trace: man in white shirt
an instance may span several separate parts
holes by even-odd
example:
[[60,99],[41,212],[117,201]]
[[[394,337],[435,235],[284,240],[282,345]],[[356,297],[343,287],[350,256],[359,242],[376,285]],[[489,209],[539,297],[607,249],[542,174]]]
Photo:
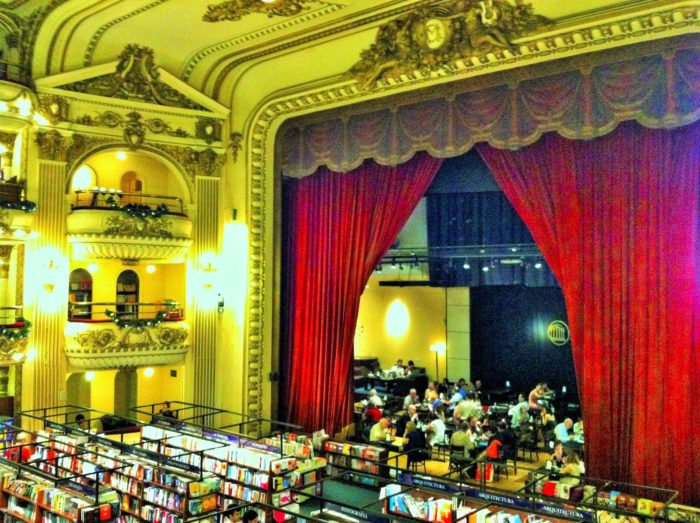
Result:
[[529,404],[527,401],[522,401],[514,406],[512,410],[511,427],[514,428],[518,427],[523,420],[528,418],[528,414]]
[[429,433],[428,442],[430,446],[433,446],[446,443],[445,438],[446,427],[444,422],[437,416],[433,414],[433,416],[429,424],[426,429]]
[[403,361],[402,359],[398,359],[395,365],[390,368],[389,372],[394,374],[397,377],[404,377],[405,375],[405,368],[403,365]]
[[555,427],[554,432],[556,440],[564,443],[568,442],[570,438],[569,431],[573,426],[573,421],[569,418],[565,418],[564,422],[560,423]]
[[403,404],[404,410],[408,408],[410,404],[411,405],[419,405],[421,402],[416,389],[410,389],[409,394],[405,398]]
[[371,389],[368,394],[368,404],[374,406],[378,407],[382,407],[383,406],[383,402],[381,398],[379,396],[376,390],[377,389]]

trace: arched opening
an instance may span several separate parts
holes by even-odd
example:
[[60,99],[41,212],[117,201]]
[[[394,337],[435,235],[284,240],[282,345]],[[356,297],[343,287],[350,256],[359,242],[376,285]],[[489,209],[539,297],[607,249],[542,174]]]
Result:
[[93,282],[92,276],[86,269],[78,268],[71,272],[69,278],[69,298],[68,317],[69,321],[92,320],[92,308],[91,304],[92,300]]
[[67,403],[72,405],[91,407],[91,383],[86,379],[85,372],[75,372],[70,375],[67,380]]
[[116,313],[121,320],[134,320],[138,318],[139,286],[139,276],[132,270],[125,270],[120,273],[117,279],[116,297],[117,309]]

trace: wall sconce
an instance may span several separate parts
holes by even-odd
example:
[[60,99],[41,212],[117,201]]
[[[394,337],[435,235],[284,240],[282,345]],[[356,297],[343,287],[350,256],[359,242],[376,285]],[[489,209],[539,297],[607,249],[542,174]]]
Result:
[[219,313],[223,313],[225,305],[224,298],[220,292],[217,296],[217,310]]

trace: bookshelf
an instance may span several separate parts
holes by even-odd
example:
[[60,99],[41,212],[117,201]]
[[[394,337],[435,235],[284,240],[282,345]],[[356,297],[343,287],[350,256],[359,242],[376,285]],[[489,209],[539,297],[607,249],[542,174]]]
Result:
[[139,280],[137,275],[134,271],[128,270],[122,272],[119,276],[117,281],[116,304],[117,302],[116,311],[119,317],[124,320],[133,320],[138,319],[138,308],[137,304],[139,300]]
[[367,486],[380,486],[380,478],[389,478],[389,472],[388,467],[382,465],[388,456],[388,450],[381,447],[343,442],[326,441],[323,447],[328,463],[329,474],[333,474],[333,469],[347,470],[360,472],[361,474],[350,474],[346,476],[350,481]]
[[88,303],[92,302],[93,288],[93,283],[89,276],[89,272],[82,270],[72,272],[69,283],[69,320],[88,320],[92,318],[92,309],[91,305],[80,305],[83,303]]

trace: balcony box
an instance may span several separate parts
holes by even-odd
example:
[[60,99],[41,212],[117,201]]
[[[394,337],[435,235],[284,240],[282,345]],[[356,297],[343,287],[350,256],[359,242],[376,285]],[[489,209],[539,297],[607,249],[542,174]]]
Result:
[[77,260],[98,259],[116,259],[170,261],[180,261],[184,258],[191,244],[192,223],[186,216],[178,214],[167,214],[154,218],[140,218],[131,216],[116,209],[82,208],[72,210],[67,219],[68,240],[71,246],[73,258]]
[[67,324],[65,332],[65,351],[70,365],[79,369],[107,369],[174,364],[182,362],[189,348],[189,327],[184,321],[174,322],[167,321],[152,327],[128,327],[120,328],[111,322],[98,321],[93,323],[87,322],[73,322]]

